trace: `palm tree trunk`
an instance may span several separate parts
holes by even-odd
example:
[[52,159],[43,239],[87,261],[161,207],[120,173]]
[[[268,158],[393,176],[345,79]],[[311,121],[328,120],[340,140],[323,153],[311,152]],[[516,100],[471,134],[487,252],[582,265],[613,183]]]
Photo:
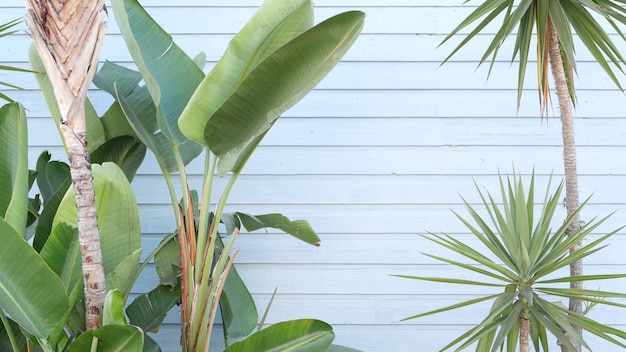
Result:
[[530,334],[530,320],[526,318],[521,318],[520,321],[520,331],[519,336],[520,352],[529,352],[530,348],[530,342],[529,338]]
[[[568,217],[571,217],[579,207],[579,194],[577,174],[576,150],[573,113],[573,106],[569,92],[563,61],[556,31],[550,21],[549,25],[550,37],[549,51],[550,62],[555,82],[559,104],[562,129],[564,166],[566,185],[566,199],[565,201]],[[583,265],[582,260],[578,260],[570,265],[570,276],[579,276],[583,274]],[[570,311],[577,313],[582,314],[582,303],[580,300],[570,299],[569,304]],[[576,217],[567,229],[568,234],[576,233],[581,227],[579,216]],[[582,282],[571,282],[570,287],[576,289],[582,288]],[[581,347],[580,343],[570,337],[572,344],[580,351]],[[570,253],[577,251],[582,244],[578,243],[570,249]],[[576,327],[577,332],[582,335],[582,328]],[[566,347],[561,345],[562,351],[567,351]]]
[[94,329],[101,326],[104,300],[106,294],[103,264],[99,238],[99,230],[96,217],[95,198],[89,153],[87,148],[85,114],[84,107],[87,91],[97,68],[100,49],[107,29],[103,13],[104,0],[87,1],[83,0],[25,0],[28,12],[26,19],[36,47],[55,91],[60,115],[59,127],[63,136],[70,163],[72,181],[77,205],[79,238],[82,256],[86,314],[86,329]]

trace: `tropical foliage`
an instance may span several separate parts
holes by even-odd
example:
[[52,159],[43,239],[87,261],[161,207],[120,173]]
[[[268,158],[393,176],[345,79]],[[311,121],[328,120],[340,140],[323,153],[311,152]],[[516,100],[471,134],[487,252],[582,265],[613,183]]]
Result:
[[[230,256],[238,230],[244,225],[249,231],[263,227],[276,227],[312,244],[317,244],[319,239],[306,222],[290,220],[278,214],[255,216],[223,213],[228,196],[246,162],[265,134],[280,115],[304,96],[330,71],[356,39],[363,25],[363,14],[359,12],[344,12],[313,27],[313,10],[311,1],[266,1],[254,16],[234,38],[223,57],[206,77],[202,72],[204,61],[202,54],[193,60],[184,53],[135,0],[114,0],[113,12],[138,70],[134,71],[111,63],[105,64],[95,80],[96,85],[114,96],[117,102],[111,109],[124,112],[125,120],[119,124],[131,127],[135,136],[153,152],[162,171],[171,194],[173,210],[177,223],[177,231],[163,241],[155,261],[162,283],[180,289],[183,320],[183,351],[204,350],[208,345],[219,302],[224,325],[226,345],[249,335],[258,323],[258,315],[250,295],[232,266],[235,253]],[[312,326],[322,327],[322,340],[306,332],[312,321],[303,320],[284,325],[275,325],[261,332],[262,339],[279,345],[294,343],[315,346],[315,350],[326,350],[332,341],[332,329],[319,321]],[[198,195],[190,190],[185,165],[205,151],[205,171],[202,192]],[[231,174],[217,204],[211,205],[216,170],[221,175]],[[172,177],[177,172],[180,179],[182,199],[179,204]],[[218,230],[220,223],[224,223],[230,238],[224,245]],[[156,299],[163,290],[160,285],[144,299]],[[261,341],[256,333],[251,341]],[[285,334],[299,330],[303,333]],[[163,305],[166,311],[172,306]]]
[[26,19],[34,45],[40,56],[47,75],[55,91],[55,95],[61,119],[58,125],[68,155],[71,179],[77,208],[77,224],[81,255],[86,323],[88,329],[96,329],[102,325],[102,316],[106,294],[104,265],[100,241],[100,232],[96,215],[95,194],[86,133],[85,102],[88,89],[97,70],[100,52],[106,32],[106,23],[103,11],[104,0],[88,2],[46,1],[26,0]]
[[[566,177],[566,205],[568,217],[573,217],[568,232],[573,234],[578,232],[582,223],[578,217],[579,195],[576,150],[573,111],[572,107],[576,104],[576,94],[574,78],[576,71],[575,45],[579,40],[589,51],[619,89],[623,90],[614,70],[623,72],[623,66],[626,62],[602,24],[608,24],[622,40],[626,39],[621,29],[626,22],[626,9],[622,0],[571,0],[555,1],[533,0],[484,0],[444,39],[444,43],[465,28],[472,27],[469,33],[452,52],[446,61],[469,42],[484,32],[488,25],[496,21],[502,21],[481,59],[481,63],[491,60],[491,68],[503,43],[516,30],[517,34],[513,48],[512,60],[519,59],[517,98],[519,106],[523,90],[525,74],[534,40],[536,45],[537,77],[540,104],[542,116],[547,116],[550,108],[550,68],[554,79],[562,129],[564,170]],[[570,273],[573,277],[583,275],[583,265],[580,259],[570,264]],[[568,305],[573,312],[581,314],[583,309],[581,300],[571,299]],[[571,288],[583,289],[582,282],[571,281]],[[571,249],[572,253],[580,248],[580,243],[574,243]],[[577,350],[581,349],[575,338],[571,338]],[[577,327],[577,331],[580,335],[583,331]]]
[[[313,245],[320,240],[305,220],[292,221],[279,214],[253,216],[241,213],[222,214],[228,191],[261,138],[283,111],[305,95],[337,62],[358,36],[363,22],[363,13],[354,12],[341,15],[312,27],[312,4],[308,1],[279,2],[270,0],[233,41],[232,49],[249,42],[257,46],[257,54],[228,49],[233,62],[244,58],[251,72],[239,71],[240,78],[252,82],[231,87],[234,96],[265,79],[264,91],[269,95],[254,98],[269,101],[259,110],[252,107],[250,123],[263,118],[254,131],[246,131],[249,140],[243,150],[233,151],[237,146],[228,146],[227,150],[235,159],[206,154],[205,188],[200,199],[189,188],[184,166],[206,149],[180,133],[178,119],[190,99],[207,93],[196,93],[198,85],[209,91],[215,89],[202,72],[202,55],[192,60],[177,47],[136,1],[116,1],[113,7],[140,72],[106,63],[95,82],[118,99],[102,117],[98,117],[87,98],[85,102],[86,135],[93,160],[103,164],[93,166],[103,261],[108,293],[104,306],[103,327],[86,332],[76,211],[68,165],[51,160],[48,153],[41,154],[36,169],[28,178],[25,114],[20,104],[11,104],[2,109],[2,144],[8,152],[3,155],[0,171],[9,184],[3,185],[4,215],[3,237],[7,236],[7,255],[0,265],[1,274],[7,279],[3,296],[10,300],[0,302],[3,311],[0,342],[7,350],[22,351],[37,345],[46,351],[123,350],[158,351],[160,347],[143,332],[156,331],[173,305],[183,303],[190,329],[184,331],[186,351],[208,346],[212,324],[220,301],[226,344],[247,337],[258,324],[256,308],[248,291],[232,266],[231,249],[239,227],[251,231],[265,227],[276,227]],[[137,206],[129,183],[143,159],[147,147],[155,153],[171,192],[178,229],[140,264],[140,233]],[[328,350],[334,336],[331,326],[322,322],[304,319],[274,325],[251,335],[246,345],[258,346],[257,350],[289,345],[311,351]],[[132,286],[143,268],[154,258],[162,283],[151,292],[140,296],[123,310]],[[60,107],[52,84],[45,74],[39,72],[37,76],[60,133],[67,118]],[[209,211],[210,190],[219,160],[222,173],[234,173],[214,212]],[[180,203],[176,200],[172,178],[174,172],[180,173],[183,198]],[[37,72],[47,71],[33,48],[30,59]],[[267,18],[276,28],[251,41],[259,32],[256,27],[263,27]],[[215,128],[243,128],[222,116]],[[224,245],[217,230],[220,222],[232,238]],[[29,201],[28,190],[35,180],[41,193]],[[272,81],[262,70],[290,72]],[[155,57],[168,47],[167,64],[156,63]],[[185,115],[192,121],[204,115],[196,112]],[[188,84],[181,88],[179,77],[188,77]],[[294,64],[277,66],[277,58]],[[342,346],[332,346],[335,351],[350,351]],[[27,265],[29,269],[16,269],[15,263]],[[25,239],[34,235],[32,247]],[[197,310],[188,308],[197,304],[204,308]],[[162,68],[179,67],[169,73]],[[151,45],[160,42],[166,47]]]
[[[3,279],[2,285],[0,343],[4,350],[22,351],[29,350],[35,343],[47,352],[66,349],[83,350],[74,346],[73,339],[85,329],[82,277],[75,202],[69,181],[69,167],[62,163],[50,161],[50,155],[45,153],[39,158],[35,177],[43,198],[43,210],[29,209],[29,182],[27,160],[28,147],[25,111],[19,103],[10,103],[0,109],[0,147],[3,151],[0,166],[3,183],[0,187],[11,192],[2,192],[2,218],[0,222],[0,233],[3,243],[0,264],[0,275]],[[129,182],[119,167],[111,162],[93,166],[95,181],[96,193],[101,202],[98,209],[102,232],[106,234],[102,247],[107,275],[107,283],[112,290],[117,289],[124,298],[128,295],[138,268],[139,256],[141,252],[139,222],[136,202]],[[116,339],[118,334],[134,331],[142,332],[134,327],[112,323],[105,330],[97,333],[101,342],[105,344]],[[26,226],[28,215],[36,214],[36,219],[31,225],[36,230],[28,231]],[[26,241],[33,235],[38,240],[33,247]],[[111,305],[119,301],[118,297],[109,299]]]
[[574,281],[584,282],[609,279],[626,278],[626,274],[591,275],[558,277],[560,270],[575,261],[595,253],[606,246],[605,242],[620,229],[601,236],[568,256],[568,252],[572,245],[596,230],[608,217],[587,223],[576,233],[568,235],[567,228],[573,220],[572,216],[555,231],[551,229],[563,186],[562,182],[552,194],[548,185],[539,215],[535,213],[534,191],[535,185],[533,174],[527,195],[520,176],[509,178],[506,183],[500,176],[501,204],[488,193],[479,192],[488,218],[465,201],[471,221],[455,213],[459,219],[482,245],[482,250],[453,236],[430,234],[425,238],[470,261],[464,262],[430,254],[425,254],[432,258],[468,271],[484,279],[449,278],[414,276],[402,276],[412,279],[499,289],[498,292],[406,318],[412,319],[460,308],[486,301],[493,301],[492,307],[480,323],[442,348],[446,350],[457,346],[457,351],[474,345],[477,351],[517,351],[518,341],[521,352],[528,351],[531,341],[536,351],[548,351],[547,331],[552,334],[569,349],[576,350],[572,342],[565,336],[566,332],[587,349],[592,350],[573,326],[579,326],[593,334],[625,349],[626,333],[602,324],[584,315],[569,311],[560,301],[549,301],[555,298],[574,298],[592,305],[601,304],[624,308],[626,305],[608,300],[612,298],[624,299],[626,294],[596,290],[568,288],[561,285]]
[[480,62],[491,61],[490,73],[502,45],[513,32],[517,30],[511,61],[519,59],[518,78],[518,105],[521,99],[527,66],[531,59],[530,52],[534,37],[536,41],[538,84],[543,111],[548,112],[550,77],[550,45],[553,41],[551,37],[552,31],[556,32],[558,46],[565,69],[571,102],[576,102],[574,75],[576,71],[575,46],[576,42],[573,33],[577,34],[580,41],[589,51],[615,84],[622,90],[620,82],[612,65],[619,71],[623,72],[622,66],[626,63],[618,48],[600,22],[604,21],[624,39],[620,24],[626,24],[626,9],[621,1],[607,0],[576,0],[554,1],[526,0],[483,0],[481,4],[469,15],[444,39],[444,43],[468,27],[472,27],[470,32],[444,61],[447,61],[470,41],[476,38],[490,24],[495,21],[502,22],[481,58]]

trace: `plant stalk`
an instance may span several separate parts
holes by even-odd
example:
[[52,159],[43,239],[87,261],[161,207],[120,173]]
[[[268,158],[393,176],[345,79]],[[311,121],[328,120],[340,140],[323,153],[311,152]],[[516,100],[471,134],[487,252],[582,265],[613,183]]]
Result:
[[[568,217],[575,216],[567,231],[568,235],[574,234],[580,230],[581,224],[579,216],[576,212],[579,206],[579,196],[576,153],[575,135],[573,115],[573,104],[569,93],[568,86],[558,35],[551,21],[548,21],[548,27],[550,39],[549,50],[550,62],[555,83],[559,105],[562,128],[564,169],[565,173],[566,197],[565,201]],[[578,260],[570,265],[570,276],[579,276],[583,275],[583,265],[582,260]],[[583,314],[582,301],[570,297],[569,304],[570,311],[580,314]],[[579,352],[582,346],[578,340],[568,335],[571,342]],[[573,289],[582,289],[582,282],[571,282],[569,286]],[[575,252],[582,246],[580,241],[571,247],[570,254]],[[575,326],[576,332],[582,336],[582,327]],[[562,352],[566,352],[567,348],[563,345],[561,345]]]
[[[204,317],[204,307],[207,294],[215,294],[209,286],[213,287],[216,283],[210,281],[220,278],[215,278],[210,274],[215,250],[216,239],[218,228],[228,196],[240,173],[233,173],[223,191],[216,207],[214,216],[209,227],[209,238],[203,247],[198,246],[198,257],[202,258],[202,270],[199,279],[196,283],[194,297],[197,309],[202,314],[194,314],[191,318],[191,327],[190,325],[191,338],[193,342],[190,346],[196,347],[197,337],[203,324]],[[208,213],[210,204],[201,204],[200,211]]]
[[103,12],[104,0],[73,2],[58,0],[25,0],[28,13],[26,21],[31,32],[33,40],[54,90],[60,114],[59,128],[64,139],[68,154],[78,216],[77,221],[82,259],[82,267],[85,295],[86,329],[95,329],[101,326],[103,308],[106,292],[104,270],[100,245],[100,235],[95,204],[95,194],[86,134],[85,107],[86,95],[98,66],[99,55],[106,32],[106,22]]
[[[217,165],[217,157],[211,160],[211,153],[207,147],[205,161],[204,178],[202,196],[200,206],[201,209],[198,227],[198,235],[197,244],[198,248],[205,248],[209,235],[209,226],[210,214],[209,210],[210,206],[210,200],[211,196],[216,165]],[[195,267],[201,267],[203,263],[202,260],[205,258],[196,257]],[[195,280],[200,281],[200,272],[197,272]]]
[[100,243],[100,232],[98,228],[94,186],[90,160],[86,139],[86,132],[77,132],[68,126],[62,124],[61,129],[67,144],[70,166],[70,172],[75,195],[78,218],[78,229],[82,260],[84,287],[85,292],[86,324],[87,329],[96,329],[101,326],[103,309],[106,292],[104,267]]
[[20,351],[18,347],[17,341],[10,325],[9,319],[5,316],[3,312],[0,310],[0,319],[2,322],[9,339],[11,345],[14,352],[18,352]]
[[520,352],[529,352],[530,344],[529,338],[530,332],[530,320],[526,318],[521,318],[520,321],[520,330],[519,334],[520,342],[519,340],[520,348]]

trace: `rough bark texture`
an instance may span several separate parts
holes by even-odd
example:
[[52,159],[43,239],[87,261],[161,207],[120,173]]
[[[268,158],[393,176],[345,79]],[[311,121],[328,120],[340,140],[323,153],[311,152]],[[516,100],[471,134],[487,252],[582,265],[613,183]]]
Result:
[[60,129],[63,135],[68,153],[78,213],[78,225],[80,245],[82,254],[86,312],[86,327],[91,330],[101,326],[103,305],[106,292],[105,281],[96,214],[94,189],[89,155],[87,147],[85,116],[84,108],[87,90],[96,71],[100,50],[106,31],[106,24],[103,12],[104,0],[87,1],[81,0],[25,0],[27,11],[26,20],[35,44],[55,92],[60,114]]
[[520,321],[520,334],[519,338],[520,348],[520,352],[529,352],[530,350],[530,342],[529,338],[530,334],[530,320],[525,318],[521,318]]
[[[569,218],[579,208],[579,195],[576,160],[576,148],[573,115],[573,106],[569,92],[566,76],[558,40],[558,36],[551,23],[549,26],[550,34],[550,61],[553,74],[559,103],[561,124],[562,124],[563,152],[566,187],[566,197],[565,202]],[[583,274],[583,265],[581,260],[570,265],[570,276],[578,276]],[[582,314],[582,303],[580,300],[570,299],[569,304],[569,309],[574,312]],[[568,235],[577,232],[581,226],[579,217],[577,216],[567,229]],[[578,289],[582,287],[582,282],[572,282],[569,287]],[[579,352],[582,346],[574,339],[570,339]],[[570,249],[570,253],[577,251],[582,244],[578,243]],[[578,333],[582,335],[582,328],[576,327]],[[562,351],[567,351],[566,347],[561,345]]]

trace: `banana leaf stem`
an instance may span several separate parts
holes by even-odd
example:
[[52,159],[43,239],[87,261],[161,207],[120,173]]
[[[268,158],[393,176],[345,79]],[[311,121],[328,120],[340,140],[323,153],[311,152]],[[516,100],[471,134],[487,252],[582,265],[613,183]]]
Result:
[[[206,247],[207,239],[209,235],[210,207],[210,200],[213,186],[213,182],[217,161],[217,157],[211,159],[211,153],[207,148],[206,152],[203,188],[200,206],[200,215],[198,227],[198,235],[197,244],[198,248],[202,248]],[[200,256],[196,256],[195,267],[202,267],[204,258]],[[200,282],[200,272],[198,271],[195,276],[195,280]]]
[[1,319],[4,326],[14,352],[18,352],[21,350],[19,350],[16,338],[13,332],[8,319],[4,314],[4,312],[0,311],[0,321]]
[[[197,246],[199,252],[197,257],[202,257],[202,261],[203,265],[197,269],[202,268],[200,280],[196,282],[196,291],[194,297],[194,302],[203,305],[207,305],[207,299],[214,298],[216,281],[219,277],[214,277],[216,274],[221,275],[221,271],[214,271],[212,276],[210,273],[212,265],[216,242],[216,238],[218,231],[218,226],[220,222],[227,199],[240,173],[233,173],[224,189],[216,206],[215,213],[209,229],[210,235],[208,241],[203,247]],[[204,316],[205,309],[199,305],[195,308],[200,311],[200,314],[195,314],[192,318],[190,329],[190,335],[193,341],[189,346],[196,346],[196,339],[199,333],[199,329],[203,326],[202,322],[205,321]],[[203,204],[200,211],[208,212],[208,204]],[[210,298],[207,294],[213,295]]]

